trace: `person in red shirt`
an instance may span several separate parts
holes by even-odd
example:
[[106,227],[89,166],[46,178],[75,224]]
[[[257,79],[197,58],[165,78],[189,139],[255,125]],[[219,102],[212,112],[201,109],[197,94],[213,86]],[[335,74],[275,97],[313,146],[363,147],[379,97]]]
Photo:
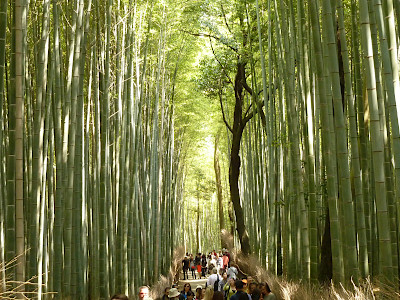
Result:
[[229,258],[226,253],[224,253],[222,258],[223,262],[223,268],[225,271],[228,267],[229,262]]

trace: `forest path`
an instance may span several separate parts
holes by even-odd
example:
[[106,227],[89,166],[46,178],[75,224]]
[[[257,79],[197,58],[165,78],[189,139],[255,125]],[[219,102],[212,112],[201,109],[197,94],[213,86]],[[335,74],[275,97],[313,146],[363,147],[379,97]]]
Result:
[[183,278],[183,273],[182,271],[179,277],[178,287],[178,291],[182,291],[183,289],[184,284],[189,283],[190,283],[192,291],[195,293],[196,287],[200,285],[204,288],[208,278],[207,274],[206,277],[202,277],[201,279],[197,279],[200,277],[198,275],[196,280],[192,275],[190,270],[189,273],[189,278],[185,280],[181,279]]

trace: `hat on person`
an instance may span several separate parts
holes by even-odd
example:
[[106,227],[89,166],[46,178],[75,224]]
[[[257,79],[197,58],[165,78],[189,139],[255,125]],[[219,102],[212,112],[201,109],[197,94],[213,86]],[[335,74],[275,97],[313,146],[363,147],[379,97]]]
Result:
[[179,291],[175,288],[171,288],[168,295],[169,298],[174,298],[179,296],[180,295]]
[[246,284],[247,284],[247,279],[242,279],[242,282]]
[[202,286],[200,285],[198,285],[195,290],[200,289],[202,289]]

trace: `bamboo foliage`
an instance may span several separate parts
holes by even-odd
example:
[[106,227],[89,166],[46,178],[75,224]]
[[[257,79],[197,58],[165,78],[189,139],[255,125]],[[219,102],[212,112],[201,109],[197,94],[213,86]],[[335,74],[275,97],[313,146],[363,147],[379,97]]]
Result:
[[[251,230],[250,238],[254,252],[263,261],[278,261],[277,268],[269,269],[279,274],[316,280],[332,279],[336,282],[347,282],[372,275],[383,275],[392,283],[394,276],[398,276],[398,219],[395,215],[398,192],[397,160],[398,142],[397,102],[398,63],[394,56],[397,40],[393,35],[396,31],[394,9],[397,3],[376,1],[358,3],[352,0],[351,5],[344,1],[283,1],[276,1],[263,1],[248,5],[249,27],[259,47],[259,60],[252,66],[253,86],[263,86],[264,112],[271,118],[263,133],[267,139],[276,134],[275,142],[284,156],[276,154],[276,144],[264,143],[252,126],[247,129],[243,153],[242,194],[247,225]],[[253,200],[262,187],[255,179],[257,175],[265,176],[267,191],[258,202]],[[262,232],[264,223],[268,223],[268,233],[276,236],[266,238],[271,251],[257,245],[265,243]],[[375,27],[380,39],[379,46],[371,36]],[[362,55],[359,48],[358,30],[362,33]],[[259,147],[265,147],[265,156],[253,150]],[[267,173],[257,171],[258,164],[265,166]],[[280,203],[281,211],[273,208],[274,200]],[[271,82],[283,82],[272,91]],[[273,240],[282,242],[282,246],[273,248]],[[279,187],[276,200],[271,188]],[[351,8],[351,19],[346,19],[346,10]],[[278,212],[276,222],[271,211]],[[280,102],[273,102],[275,92]],[[274,120],[272,110],[279,114]],[[277,132],[272,131],[271,124],[276,126]],[[264,56],[268,57],[269,65],[265,63]],[[260,211],[267,219],[260,218]],[[282,176],[274,177],[276,171]],[[277,229],[270,231],[276,223]],[[278,166],[274,172],[273,165]]]
[[[15,279],[22,281],[34,276],[39,284],[38,297],[44,299],[47,292],[56,292],[56,298],[86,299],[90,296],[97,299],[108,299],[112,293],[120,292],[135,295],[139,286],[152,283],[168,271],[176,239],[169,230],[162,233],[167,239],[161,239],[162,224],[176,215],[176,203],[180,201],[179,184],[180,171],[179,146],[175,148],[173,114],[170,84],[170,66],[175,63],[168,54],[175,49],[168,47],[167,30],[171,15],[165,6],[155,2],[154,10],[163,14],[160,33],[152,34],[151,14],[145,4],[121,1],[108,1],[104,3],[78,0],[67,3],[48,1],[30,3],[28,11],[26,1],[14,2],[13,32],[6,32],[7,2],[1,2],[0,64],[1,126],[7,126],[8,130],[1,130],[0,145],[1,161],[8,164],[0,169],[1,197],[6,213],[1,215],[2,237],[1,262],[27,250],[25,265],[22,254]],[[7,42],[13,40],[10,55],[6,56]],[[25,24],[35,21],[35,25],[24,29]],[[152,188],[146,190],[149,177]],[[28,47],[35,40],[39,41],[34,47]],[[66,11],[72,14],[62,15]],[[24,234],[24,225],[28,231]]]
[[[191,1],[184,2],[115,0],[99,1],[42,1],[12,0],[0,2],[0,264],[24,252],[16,270],[8,270],[2,275],[20,281],[37,278],[39,299],[54,291],[57,298],[86,299],[105,299],[115,292],[135,295],[139,286],[152,283],[168,270],[175,246],[185,243],[188,251],[207,251],[218,247],[221,227],[238,228],[242,236],[235,236],[236,246],[241,239],[244,252],[252,251],[270,272],[311,282],[330,280],[347,283],[371,276],[381,276],[395,284],[399,274],[400,153],[398,40],[399,2],[390,0],[348,1],[337,0]],[[211,126],[206,122],[214,119],[215,106],[222,110],[227,133],[217,147],[206,138],[203,144],[198,142],[206,130],[220,132],[219,124]],[[214,172],[210,178],[200,167],[214,167],[214,161],[200,161],[194,150],[205,152],[212,148],[215,157],[218,197],[215,193]],[[237,221],[244,223],[237,227],[226,200],[230,189],[234,194]],[[227,187],[229,152],[234,147],[235,175]],[[201,81],[206,94],[217,101],[217,107],[207,101],[194,86]],[[208,38],[211,56],[200,50],[198,36]],[[236,135],[230,125],[233,118],[238,121]],[[197,65],[195,57],[208,61]],[[233,113],[233,100],[239,101]]]

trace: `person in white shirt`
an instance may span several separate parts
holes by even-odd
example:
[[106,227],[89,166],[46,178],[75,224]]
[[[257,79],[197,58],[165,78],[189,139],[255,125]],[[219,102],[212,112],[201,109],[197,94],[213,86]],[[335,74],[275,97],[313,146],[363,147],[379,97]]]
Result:
[[210,286],[214,287],[214,283],[218,280],[222,280],[222,279],[219,275],[216,268],[213,268],[212,273],[213,271],[213,274],[209,276],[208,280],[207,281],[206,286]]
[[218,273],[218,274],[221,272],[219,272],[222,267],[223,269],[223,261],[222,257],[217,254],[216,258],[216,262]]

